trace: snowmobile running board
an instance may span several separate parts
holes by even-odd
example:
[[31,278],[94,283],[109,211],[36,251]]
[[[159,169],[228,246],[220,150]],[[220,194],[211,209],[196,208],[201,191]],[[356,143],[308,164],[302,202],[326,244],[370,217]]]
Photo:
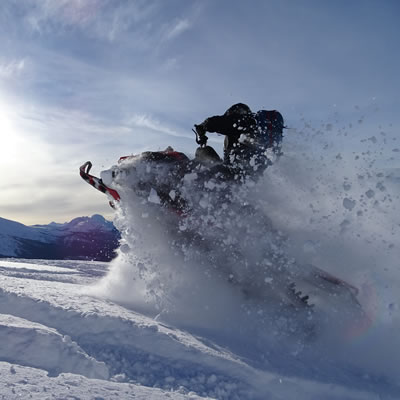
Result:
[[[102,179],[89,174],[92,164],[90,161],[85,162],[80,168],[80,175],[85,181],[98,190],[103,193],[106,194],[110,195],[115,201],[120,201],[120,196],[117,191],[108,187],[103,183]],[[112,205],[112,202],[109,203]]]

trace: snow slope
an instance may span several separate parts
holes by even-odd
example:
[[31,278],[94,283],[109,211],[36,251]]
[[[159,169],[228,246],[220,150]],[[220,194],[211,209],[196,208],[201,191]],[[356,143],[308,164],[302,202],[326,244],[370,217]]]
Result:
[[[6,260],[0,262],[2,269],[0,280],[0,342],[7,345],[0,348],[0,395],[8,399],[26,398],[28,393],[35,399],[53,398],[104,399],[124,398],[154,399],[163,398],[274,399],[289,398],[304,399],[379,399],[379,393],[384,393],[387,399],[396,399],[396,387],[359,377],[363,387],[354,388],[350,386],[310,380],[252,365],[251,360],[242,359],[230,351],[215,344],[208,337],[196,337],[187,332],[161,323],[154,319],[109,301],[87,296],[87,287],[77,283],[75,276],[81,276],[86,284],[96,282],[107,270],[108,264],[91,262],[50,262],[46,261],[30,263],[21,260],[10,262]],[[18,277],[3,272],[21,271]]]
[[46,242],[46,235],[41,233],[40,231],[34,230],[22,224],[2,218],[0,218],[0,255],[11,256],[16,256],[18,251],[18,242],[14,238],[16,237],[38,241],[42,242]]

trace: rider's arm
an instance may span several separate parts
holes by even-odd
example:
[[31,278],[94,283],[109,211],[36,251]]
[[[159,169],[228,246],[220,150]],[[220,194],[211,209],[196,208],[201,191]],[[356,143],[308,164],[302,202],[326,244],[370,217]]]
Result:
[[240,135],[241,131],[237,118],[233,116],[228,116],[222,115],[224,116],[215,116],[207,118],[200,126],[202,127],[205,132],[214,132],[228,136],[233,135]]

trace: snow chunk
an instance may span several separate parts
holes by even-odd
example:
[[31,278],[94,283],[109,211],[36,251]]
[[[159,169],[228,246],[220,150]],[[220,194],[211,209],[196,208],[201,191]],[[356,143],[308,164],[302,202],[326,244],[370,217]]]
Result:
[[375,196],[375,192],[371,189],[370,189],[365,193],[368,198],[371,198]]
[[169,197],[174,201],[176,197],[176,193],[175,190],[171,190],[169,193]]
[[112,185],[113,181],[112,170],[101,171],[101,178],[103,182],[106,186],[108,186]]
[[344,220],[340,223],[341,233],[347,232],[346,231],[350,225],[350,221],[345,219],[346,220]]
[[382,182],[379,182],[375,185],[377,186],[375,187],[381,191],[385,191],[386,189],[383,183]]
[[349,191],[350,190],[352,186],[351,183],[348,182],[344,182],[343,184],[343,188],[345,191]]
[[356,201],[346,197],[346,198],[343,199],[343,207],[350,211],[355,207],[356,203]]
[[158,195],[156,191],[152,188],[151,189],[150,193],[148,197],[148,201],[151,203],[157,204],[161,204],[161,200]]
[[213,190],[216,188],[216,183],[211,180],[204,182],[204,186],[206,189]]
[[204,196],[200,199],[199,204],[203,209],[205,209],[209,206],[209,202],[207,197],[205,196]]
[[196,180],[198,176],[197,173],[189,173],[185,175],[183,179],[184,179],[184,182],[188,184]]

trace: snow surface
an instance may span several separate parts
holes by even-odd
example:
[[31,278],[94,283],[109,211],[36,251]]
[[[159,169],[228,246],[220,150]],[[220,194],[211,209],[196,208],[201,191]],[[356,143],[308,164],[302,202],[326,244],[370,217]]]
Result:
[[[54,279],[48,280],[48,268],[37,261],[36,278],[3,276],[0,280],[0,338],[3,345],[0,349],[0,395],[7,399],[27,398],[40,399],[115,399],[119,398],[152,399],[164,398],[179,399],[213,398],[224,399],[321,399],[379,399],[379,393],[385,393],[387,399],[394,399],[397,388],[384,381],[374,382],[371,377],[349,375],[346,384],[329,383],[329,379],[312,380],[267,368],[258,368],[249,360],[244,359],[217,345],[206,337],[198,337],[172,326],[168,326],[154,319],[109,301],[86,295],[87,287],[76,283],[58,282],[55,277],[68,273],[85,275],[85,270],[90,271],[85,280],[94,283],[99,277],[89,273],[94,270],[105,272],[109,266],[105,263],[71,261],[66,269],[66,262],[52,261],[59,268],[53,270]],[[0,262],[3,271],[19,262],[21,271],[32,271],[35,264],[29,263],[25,266],[25,260],[16,260],[12,262]],[[298,368],[304,370],[307,366],[295,359]],[[64,274],[60,274],[58,270],[65,268]],[[356,377],[359,385],[353,385]]]
[[[116,180],[108,170],[103,175],[120,193],[122,201],[116,212],[115,223],[121,231],[122,239],[118,257],[110,263],[76,261],[0,260],[0,365],[0,397],[7,399],[27,398],[46,399],[147,399],[172,398],[338,400],[400,399],[400,327],[399,220],[398,203],[400,194],[399,171],[392,148],[398,148],[396,136],[386,127],[377,127],[377,133],[363,132],[362,122],[344,124],[336,116],[315,128],[304,120],[304,129],[288,133],[281,159],[269,167],[260,181],[239,185],[233,195],[221,181],[208,181],[202,189],[195,174],[185,177],[183,186],[171,192],[174,197],[183,191],[191,206],[191,213],[183,218],[160,208],[153,187],[145,197],[136,195],[129,184],[137,178],[127,160]],[[304,271],[310,263],[355,286],[361,310],[345,292],[329,291],[326,304],[321,297],[329,286],[318,287]],[[288,277],[301,282],[314,307],[292,307],[290,298],[282,294]],[[143,176],[151,172],[164,179],[166,171],[150,171],[144,165]],[[220,193],[229,194],[229,201],[220,201]]]

